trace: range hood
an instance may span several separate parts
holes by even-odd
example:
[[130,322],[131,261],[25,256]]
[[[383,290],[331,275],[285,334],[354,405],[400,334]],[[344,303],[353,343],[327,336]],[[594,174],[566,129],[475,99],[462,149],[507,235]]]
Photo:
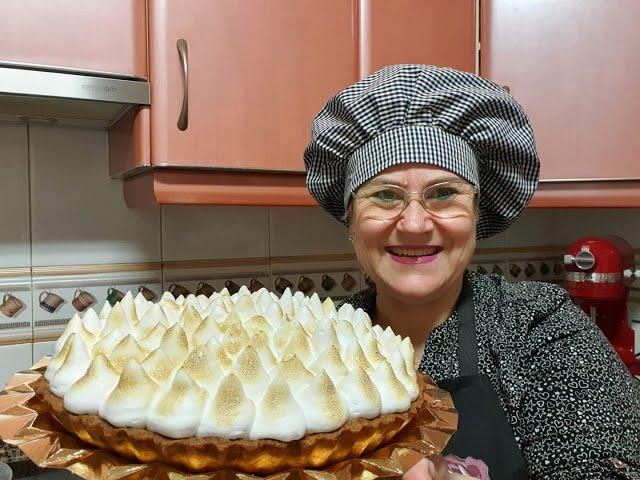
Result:
[[55,69],[30,65],[0,62],[0,115],[21,116],[32,118],[52,118],[96,121],[108,128],[131,107],[139,105],[150,105],[150,88],[147,80],[128,77],[119,77],[115,75],[66,69]]

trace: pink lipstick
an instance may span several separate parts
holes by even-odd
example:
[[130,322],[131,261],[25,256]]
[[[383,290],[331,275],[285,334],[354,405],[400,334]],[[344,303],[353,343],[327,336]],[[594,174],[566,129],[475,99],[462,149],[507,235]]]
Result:
[[389,254],[392,260],[398,263],[411,265],[424,264],[430,263],[437,259],[443,247],[428,245],[421,246],[413,245],[411,246],[393,246],[385,247],[385,251]]

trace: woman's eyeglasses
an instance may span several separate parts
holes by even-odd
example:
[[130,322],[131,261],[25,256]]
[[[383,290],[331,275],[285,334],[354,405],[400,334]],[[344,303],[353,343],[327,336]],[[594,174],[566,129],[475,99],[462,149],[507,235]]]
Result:
[[467,215],[473,213],[475,196],[478,192],[477,188],[467,182],[459,181],[452,181],[432,185],[419,192],[411,192],[398,185],[376,184],[363,185],[355,194],[353,198],[359,202],[359,207],[367,217],[379,220],[392,220],[399,216],[413,199],[418,200],[424,209],[435,217],[446,219]]

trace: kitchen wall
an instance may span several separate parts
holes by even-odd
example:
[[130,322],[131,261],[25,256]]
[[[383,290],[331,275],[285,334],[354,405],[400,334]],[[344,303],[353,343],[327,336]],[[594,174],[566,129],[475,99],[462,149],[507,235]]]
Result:
[[[289,282],[295,287],[303,276],[311,280],[312,291],[341,298],[365,286],[343,227],[317,208],[217,207],[169,207],[142,211],[128,209],[123,201],[120,182],[107,177],[107,132],[97,129],[46,122],[0,122],[0,297],[10,293],[24,306],[10,318],[0,312],[0,385],[4,385],[12,372],[26,368],[52,350],[53,341],[76,310],[71,302],[79,288],[92,294],[99,306],[105,301],[108,289],[137,290],[142,284],[158,294],[177,283],[194,292],[202,280],[217,289],[228,285],[259,282],[272,290]],[[471,268],[483,271],[501,271],[510,279],[561,281],[560,261],[565,245],[585,234],[619,234],[636,247],[640,247],[640,230],[636,226],[637,210],[589,210],[529,210],[507,232],[479,243]],[[45,311],[39,304],[51,292],[63,299],[53,312]]]

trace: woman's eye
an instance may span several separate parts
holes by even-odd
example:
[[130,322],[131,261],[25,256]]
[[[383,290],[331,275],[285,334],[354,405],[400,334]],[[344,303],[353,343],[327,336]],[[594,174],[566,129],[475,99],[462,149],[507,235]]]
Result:
[[401,199],[397,192],[390,190],[379,190],[381,191],[374,192],[372,196],[375,199],[387,203],[396,201]]
[[454,188],[450,187],[440,187],[431,192],[428,196],[428,198],[439,200],[445,200],[452,199],[458,192]]

